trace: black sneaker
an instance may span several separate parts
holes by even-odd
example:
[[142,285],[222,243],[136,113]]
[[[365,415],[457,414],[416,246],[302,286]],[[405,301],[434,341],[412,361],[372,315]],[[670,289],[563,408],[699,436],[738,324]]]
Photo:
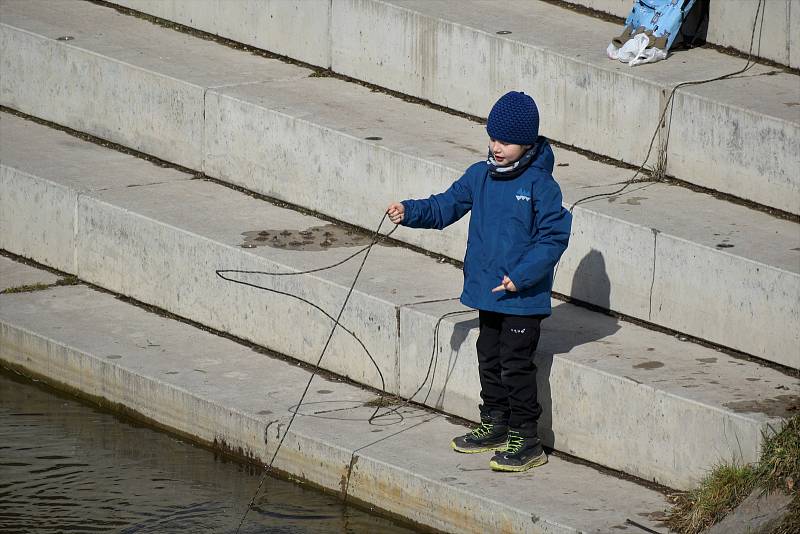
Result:
[[477,453],[489,451],[496,451],[503,450],[507,444],[508,427],[506,424],[498,423],[487,420],[483,420],[479,426],[467,434],[454,438],[451,442],[451,448],[456,451],[462,453]]
[[520,472],[543,465],[549,460],[542,447],[539,437],[530,437],[522,436],[517,430],[508,430],[508,441],[505,450],[494,455],[489,464],[492,469],[498,471]]

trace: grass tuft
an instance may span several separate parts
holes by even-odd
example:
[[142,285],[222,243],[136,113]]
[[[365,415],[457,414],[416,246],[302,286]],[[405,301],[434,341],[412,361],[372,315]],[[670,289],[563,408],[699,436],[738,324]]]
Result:
[[780,432],[770,431],[771,436],[767,437],[762,446],[762,451],[757,474],[762,487],[769,492],[780,490],[788,493],[797,492],[800,484],[800,414],[788,420]]
[[68,275],[51,284],[38,283],[8,288],[0,291],[0,294],[9,294],[31,292],[45,290],[59,286],[68,286],[80,284],[80,280],[74,275]]
[[9,294],[29,292],[38,291],[46,289],[52,286],[48,284],[37,283],[33,284],[19,286],[5,289],[0,292],[0,294]]
[[688,492],[678,494],[674,496],[674,507],[666,521],[670,529],[682,534],[697,534],[719,521],[747,497],[755,486],[755,471],[752,466],[721,464],[714,467],[707,477],[703,479],[698,487]]
[[680,534],[698,534],[718,522],[745,499],[755,488],[761,488],[765,493],[781,491],[794,497],[783,523],[773,534],[793,534],[800,531],[800,415],[796,415],[787,421],[778,433],[773,428],[764,433],[761,455],[758,463],[753,465],[721,464],[714,467],[694,490],[673,495],[673,509],[668,513],[667,524],[671,530]]

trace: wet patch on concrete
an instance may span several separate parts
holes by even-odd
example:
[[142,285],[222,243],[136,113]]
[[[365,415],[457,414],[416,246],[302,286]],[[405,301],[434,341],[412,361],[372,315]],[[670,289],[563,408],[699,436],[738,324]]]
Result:
[[708,358],[696,358],[696,361],[703,363],[715,363],[719,360],[715,357],[710,357]]
[[738,413],[762,413],[769,416],[787,418],[797,412],[800,407],[800,395],[779,395],[773,398],[754,400],[744,400],[725,403],[724,406]]
[[636,369],[643,369],[650,370],[659,368],[664,367],[664,363],[657,361],[649,361],[645,362],[632,366]]
[[239,246],[243,248],[252,248],[263,246],[292,250],[315,251],[321,251],[338,247],[362,247],[368,245],[371,241],[371,237],[365,233],[361,233],[351,229],[333,224],[328,224],[319,226],[314,226],[304,230],[270,229],[242,232],[243,241]]

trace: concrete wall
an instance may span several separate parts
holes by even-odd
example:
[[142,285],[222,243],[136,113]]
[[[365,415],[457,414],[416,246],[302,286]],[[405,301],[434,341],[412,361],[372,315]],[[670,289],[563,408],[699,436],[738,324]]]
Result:
[[[691,51],[694,75],[689,77],[679,56],[655,69],[641,68],[630,73],[605,60],[601,44],[620,32],[618,26],[539,3],[514,2],[502,4],[505,26],[514,30],[511,36],[498,36],[480,16],[481,4],[455,13],[447,4],[414,1],[336,0],[331,6],[329,27],[307,26],[321,32],[313,39],[302,37],[309,47],[304,50],[329,59],[310,62],[359,79],[483,118],[498,94],[522,87],[535,96],[542,112],[542,133],[557,140],[637,165],[644,159],[651,133],[655,130],[666,93],[675,82],[734,71],[742,66],[741,61],[706,50]],[[800,120],[793,108],[752,106],[781,93],[784,103],[798,100],[794,76],[780,74],[769,81],[776,86],[760,96],[750,80],[730,80],[710,86],[708,91],[690,87],[679,90],[667,163],[667,172],[686,181],[798,214],[800,164],[793,155],[800,151]],[[160,3],[129,0],[124,4],[172,20],[202,19],[213,10],[179,0]],[[236,35],[232,29],[243,16],[250,20],[249,8],[229,9],[214,18],[212,26],[197,21],[207,31]],[[799,17],[773,7],[784,0],[769,3],[762,48],[770,48],[777,33],[769,18],[773,12],[782,24]],[[744,10],[730,7],[733,2],[712,2],[715,17],[726,20],[724,27],[735,26]],[[292,25],[297,11],[285,12],[268,8],[263,11]],[[564,40],[575,25],[582,27],[581,39]],[[752,95],[750,102],[739,102],[727,93]],[[741,132],[748,132],[748,143],[741,143]],[[755,68],[762,75],[769,69]],[[731,146],[739,147],[731,157]],[[615,105],[624,98],[625,106]]]
[[[152,182],[131,188],[123,182],[102,185],[91,168],[80,167],[86,153],[105,150],[89,144],[80,152],[58,146],[67,135],[13,118],[17,142],[37,147],[44,158],[6,163],[15,156],[3,154],[3,167],[18,171],[48,162],[34,179],[28,173],[4,171],[13,181],[20,233],[0,245],[14,253],[26,252],[39,261],[51,261],[46,250],[25,247],[42,233],[56,235],[63,222],[37,217],[37,205],[63,197],[60,186],[85,191],[73,197],[75,274],[85,280],[304,361],[314,364],[333,323],[312,306],[285,296],[223,281],[214,275],[215,268],[292,272],[330,264],[351,254],[353,247],[318,251],[286,250],[274,247],[240,248],[243,229],[302,229],[322,223],[318,219],[280,208],[209,182],[173,179],[175,172],[129,157],[127,163],[133,176],[148,168]],[[545,323],[539,359],[543,406],[542,433],[544,441],[572,454],[675,487],[691,487],[709,466],[722,458],[756,459],[763,425],[779,423],[775,416],[789,402],[776,387],[794,389],[796,380],[753,362],[739,361],[710,349],[562,303]],[[414,396],[414,400],[469,419],[476,417],[477,396],[474,313],[441,319],[438,341],[433,340],[434,328],[446,312],[464,309],[454,300],[462,279],[455,267],[396,246],[375,247],[342,318],[342,325],[361,339],[375,362],[345,331],[338,330],[322,364],[325,369],[392,393]],[[354,276],[355,264],[302,277],[245,276],[241,279],[306,298],[335,316]],[[594,410],[598,398],[620,409]],[[726,402],[742,399],[744,408],[728,408]],[[8,117],[0,123],[8,133]]]
[[[402,417],[388,414],[369,423],[375,392],[318,375],[309,383],[311,373],[288,362],[253,353],[248,347],[120,301],[112,295],[81,286],[11,295],[0,295],[0,363],[37,379],[124,410],[133,411],[140,418],[178,432],[190,440],[233,451],[261,464],[269,463],[279,441],[285,437],[274,464],[276,469],[301,481],[319,485],[349,502],[356,500],[441,531],[462,533],[553,534],[612,530],[621,515],[631,517],[665,508],[665,496],[636,482],[555,456],[534,476],[505,477],[500,486],[497,475],[486,469],[486,455],[455,455],[446,448],[453,435],[465,432],[467,427],[430,411],[408,406],[402,408]],[[290,428],[286,426],[300,398],[297,384],[313,384]],[[243,483],[233,496],[246,506],[255,486]],[[644,517],[640,521],[655,528],[658,520]],[[267,479],[260,495],[268,495],[272,487]],[[219,474],[212,471],[201,476],[201,482]],[[253,511],[244,526],[252,528]],[[160,467],[173,473],[165,460]]]
[[[154,55],[124,52],[139,57],[145,68],[5,26],[0,28],[9,53],[3,55],[4,75],[0,83],[2,103],[137,148],[236,184],[370,229],[376,225],[376,214],[364,206],[380,207],[397,198],[419,197],[443,190],[468,164],[481,157],[473,139],[484,136],[481,125],[372,92],[367,88],[333,79],[308,77],[309,70],[240,53],[120,16],[138,48],[162,38],[177,60],[167,63]],[[571,247],[560,265],[555,289],[561,293],[788,365],[800,365],[786,348],[798,343],[797,274],[781,264],[792,245],[791,231],[781,227],[745,241],[786,240],[788,245],[777,255],[781,262],[766,261],[770,280],[780,280],[780,290],[773,296],[788,313],[775,322],[772,312],[775,302],[766,303],[750,286],[738,284],[763,253],[735,256],[712,282],[678,294],[653,292],[653,267],[657,245],[654,228],[669,235],[673,224],[678,237],[694,243],[685,249],[690,258],[661,262],[659,273],[666,280],[684,280],[686,272],[703,272],[721,251],[698,242],[684,226],[708,226],[708,221],[694,218],[707,210],[729,212],[725,203],[687,192],[687,197],[674,199],[662,216],[638,221],[626,210],[607,212],[598,205],[577,206]],[[580,177],[613,184],[622,179],[616,170],[564,151],[558,158],[572,166],[557,170],[564,189],[576,200],[595,184]],[[399,239],[460,260],[465,246],[466,226],[464,221],[447,232],[400,230]],[[52,73],[52,87],[68,87],[72,69],[89,69],[99,84],[83,83],[69,90],[45,95],[40,87],[48,86],[37,69],[13,67],[29,60]],[[695,310],[699,317],[716,315],[722,295],[735,304],[726,322],[686,321],[684,310]],[[132,95],[131,107],[142,106],[153,111],[139,114],[125,106],[92,106],[93,101],[111,99],[106,89],[112,86],[118,95]],[[727,217],[734,226],[741,216],[757,222],[745,226],[771,228],[775,223],[757,214],[738,212]],[[297,167],[297,147],[314,147],[305,165]],[[670,189],[659,185],[650,188],[662,208]],[[593,277],[607,281],[608,290],[599,292],[586,282]],[[144,104],[137,89],[144,84],[149,100]],[[602,266],[590,260],[595,249],[603,260]],[[676,212],[686,213],[685,220],[673,220]],[[113,54],[113,41],[102,44]]]
[[[13,30],[0,24],[0,72],[0,92],[3,104],[14,109],[28,110],[40,118],[63,124],[159,157],[181,154],[174,162],[190,167],[198,167],[201,161],[203,88],[189,84],[165,84],[164,78],[148,70],[136,68],[121,62],[108,63],[104,57],[34,33]],[[26,88],[22,90],[16,84],[23,80]],[[81,94],[92,96],[88,98],[75,98]]]
[[113,3],[185,25],[206,32],[315,65],[326,67],[330,64],[330,44],[328,39],[331,7],[331,0],[189,0],[120,0]]

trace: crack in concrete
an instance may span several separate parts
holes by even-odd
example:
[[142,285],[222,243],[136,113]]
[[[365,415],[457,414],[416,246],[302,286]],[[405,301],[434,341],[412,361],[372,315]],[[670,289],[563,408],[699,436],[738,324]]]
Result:
[[342,479],[341,484],[342,498],[343,502],[347,502],[348,493],[350,481],[353,469],[359,458],[359,456],[355,453],[358,451],[354,451],[351,456],[351,458],[345,474]]
[[451,298],[434,299],[430,300],[418,301],[414,301],[406,303],[400,304],[397,309],[408,307],[426,304],[455,301],[460,299],[460,297],[449,297]]
[[648,320],[652,320],[653,296],[654,285],[656,277],[657,248],[657,238],[660,231],[652,227],[653,236],[654,234],[653,249],[653,255],[652,274],[650,287],[649,294],[649,301]]

